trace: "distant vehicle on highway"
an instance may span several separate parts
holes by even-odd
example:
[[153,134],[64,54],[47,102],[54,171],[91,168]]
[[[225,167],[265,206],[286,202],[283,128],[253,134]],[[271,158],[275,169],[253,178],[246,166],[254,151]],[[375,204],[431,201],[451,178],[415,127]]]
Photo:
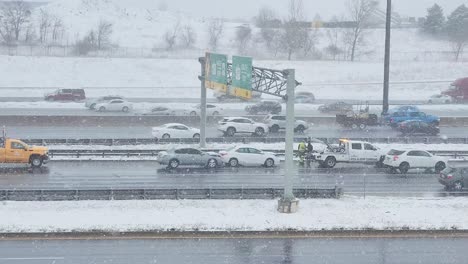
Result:
[[[235,96],[217,91],[215,91],[213,92],[214,98],[215,96],[218,101],[233,100],[238,100],[247,101],[247,99],[243,99]],[[260,99],[262,95],[260,92],[252,91],[252,100],[258,100]],[[230,86],[228,89],[232,89]]]
[[175,169],[181,166],[200,166],[212,169],[222,166],[224,163],[218,153],[204,152],[197,149],[191,148],[178,148],[170,150],[159,152],[157,158],[157,162],[162,165],[166,165],[170,169]]
[[438,177],[438,181],[443,185],[444,185],[447,190],[461,191],[468,186],[468,167],[453,167],[450,165],[442,171],[440,173]]
[[88,99],[85,103],[85,107],[94,110],[97,104],[98,104],[118,99],[119,100],[123,100],[125,99],[121,96],[115,95],[116,96],[111,95],[109,96],[103,96],[98,98]]
[[59,89],[51,93],[45,95],[45,100],[48,101],[78,101],[85,100],[86,98],[84,89]]
[[120,99],[115,99],[113,100],[107,101],[99,103],[95,105],[95,109],[100,112],[112,111],[117,112],[122,112],[126,113],[130,111],[133,107],[131,103],[127,101]]
[[[269,128],[269,132],[274,133],[276,133],[282,130],[286,129],[286,118],[285,116],[277,115],[270,115],[266,117],[265,122]],[[307,124],[307,122],[300,120],[295,120],[294,131],[298,133],[302,133],[309,128],[309,124]]]
[[334,102],[336,103],[332,103],[319,106],[318,110],[322,113],[345,113],[349,111],[353,111],[353,105],[343,102]]
[[143,113],[143,115],[166,116],[187,116],[188,114],[189,113],[185,110],[179,109],[173,109],[166,106],[158,106],[151,108],[152,109],[148,112]]
[[420,112],[419,108],[417,106],[409,105],[404,105],[396,107],[395,107],[389,110],[388,112],[389,114],[397,112]]
[[282,109],[282,106],[280,102],[276,101],[263,101],[256,104],[247,106],[245,109],[246,112],[251,115],[255,115],[260,113],[277,114],[281,113]]
[[196,128],[189,127],[183,124],[177,123],[170,123],[161,126],[155,127],[152,128],[152,134],[154,138],[159,139],[182,138],[190,138],[199,139],[200,137],[200,130]]
[[17,164],[29,164],[33,167],[40,167],[45,164],[49,161],[48,152],[48,148],[40,146],[29,146],[25,143],[19,140],[2,137],[0,137],[0,164],[10,163]]
[[[207,104],[206,107],[206,115],[209,116],[219,116],[223,114],[224,110],[224,109],[216,105],[212,104]],[[200,116],[201,114],[201,106],[202,105],[198,104],[191,110],[190,111],[190,116]]]
[[434,126],[438,126],[440,122],[440,118],[436,116],[430,115],[425,114],[427,113],[421,112],[413,112],[409,111],[407,112],[395,112],[385,117],[386,123],[392,127],[397,128],[400,123],[405,121],[409,121],[416,120],[425,122]]
[[383,163],[385,167],[389,168],[392,173],[399,171],[403,174],[405,174],[411,169],[417,168],[422,169],[434,169],[436,173],[440,173],[442,171],[446,168],[446,160],[445,158],[433,155],[429,152],[415,149],[407,150],[401,150],[391,149],[387,154],[384,159]]
[[272,167],[280,164],[280,159],[274,155],[276,154],[269,152],[265,152],[253,147],[247,146],[241,146],[239,147],[232,147],[224,151],[220,151],[219,153],[223,162],[228,165],[232,167],[245,166],[257,166]]
[[231,137],[239,133],[250,134],[258,136],[263,136],[267,134],[268,128],[267,124],[256,122],[248,118],[240,117],[227,117],[218,123],[218,130],[224,133],[224,135]]
[[446,95],[438,94],[430,97],[428,101],[429,104],[448,104],[452,103],[453,100],[452,97]]
[[427,122],[418,120],[409,120],[411,121],[406,121],[399,123],[398,128],[398,129],[402,134],[403,135],[414,135],[419,134],[436,136],[440,133],[440,129],[439,127]]
[[451,97],[453,102],[467,102],[468,100],[468,77],[464,78],[458,79],[451,84],[449,89],[445,91],[442,92],[442,95],[446,95]]
[[313,93],[309,92],[297,92],[295,95],[295,103],[302,104],[311,104],[315,103],[316,98],[315,97]]

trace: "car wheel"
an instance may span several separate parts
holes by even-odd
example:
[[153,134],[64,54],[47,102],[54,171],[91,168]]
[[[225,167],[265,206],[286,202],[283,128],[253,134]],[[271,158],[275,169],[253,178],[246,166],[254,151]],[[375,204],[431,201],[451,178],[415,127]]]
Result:
[[91,104],[90,107],[91,110],[94,110],[96,106],[95,102],[94,104]]
[[270,129],[271,132],[273,133],[277,133],[279,131],[280,127],[277,125],[273,125]]
[[328,168],[334,168],[336,165],[336,159],[333,157],[327,157],[325,161],[325,166]]
[[458,181],[454,183],[452,188],[454,189],[452,190],[458,191],[462,191],[464,186],[463,187],[463,183],[460,181]]
[[31,156],[30,162],[31,166],[37,168],[42,166],[42,162],[43,162],[41,157],[37,156],[33,156],[32,158]]
[[212,116],[219,116],[219,112],[215,111],[216,112],[213,112]]
[[358,125],[357,124],[353,124],[352,123],[351,128],[354,130],[358,129]]
[[274,166],[275,164],[273,159],[270,158],[266,160],[264,164],[265,167],[269,168]]
[[400,164],[399,169],[401,174],[405,174],[409,171],[410,167],[409,163],[405,162],[404,162]]
[[239,165],[239,161],[235,158],[231,158],[229,161],[230,168],[231,167],[238,167]]
[[103,112],[107,109],[103,106],[101,106],[99,109],[100,112]]
[[162,139],[169,139],[172,137],[168,134],[164,134],[162,137]]
[[217,161],[214,159],[209,159],[207,163],[206,167],[212,169],[217,167]]
[[122,112],[127,113],[129,110],[130,109],[126,106],[125,105],[122,109]]
[[171,159],[169,162],[168,167],[172,169],[174,169],[178,168],[180,164],[179,160],[175,159]]
[[259,127],[255,129],[255,135],[259,136],[263,136],[265,134],[265,130],[263,128]]
[[435,171],[436,173],[440,173],[442,171],[446,168],[446,164],[443,162],[438,162],[435,166]]
[[235,135],[236,131],[237,130],[233,127],[229,127],[226,132],[226,135],[230,137],[233,137]]
[[195,111],[191,111],[193,112],[190,112],[190,116],[197,116],[197,113]]
[[366,129],[367,125],[363,123],[362,123],[360,124],[359,125],[359,129],[363,130]]
[[299,125],[296,129],[296,132],[303,134],[305,131],[306,130],[304,126],[303,125]]
[[431,104],[434,102],[431,100],[429,100],[428,103]]
[[200,134],[197,133],[193,135],[193,139],[200,139]]

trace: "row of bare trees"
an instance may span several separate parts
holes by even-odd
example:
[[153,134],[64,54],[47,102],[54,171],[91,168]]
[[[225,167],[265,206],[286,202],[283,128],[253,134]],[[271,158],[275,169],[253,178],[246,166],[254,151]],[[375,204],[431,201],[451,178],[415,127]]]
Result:
[[0,42],[8,45],[24,43],[29,44],[39,43],[42,44],[57,44],[63,40],[65,29],[63,21],[61,18],[46,11],[40,10],[37,20],[33,19],[29,6],[23,1],[13,1],[9,2],[3,2],[0,6]]

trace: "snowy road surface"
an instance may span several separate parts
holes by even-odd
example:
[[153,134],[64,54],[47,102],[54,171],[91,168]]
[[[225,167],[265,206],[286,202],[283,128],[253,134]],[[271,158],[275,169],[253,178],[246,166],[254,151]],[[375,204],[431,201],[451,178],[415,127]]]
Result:
[[[23,126],[7,125],[8,136],[17,138],[28,139],[80,139],[91,138],[95,139],[126,138],[152,138],[150,126],[138,126],[119,124],[113,126],[77,126],[73,125],[63,126]],[[322,125],[312,127],[303,134],[296,133],[296,137],[334,138],[344,137],[345,138],[373,138],[402,137],[399,132],[388,127],[370,127],[364,131],[345,129],[335,125],[326,126]],[[441,127],[441,131],[440,135],[450,138],[463,138],[468,137],[467,129],[463,127]],[[207,137],[223,137],[223,134],[217,130],[217,128],[211,125],[207,129]],[[266,136],[278,138],[276,137],[284,138],[285,133],[280,131],[280,133],[272,133]],[[251,135],[245,134],[237,134],[236,137],[251,137]],[[417,135],[420,137],[434,137],[432,136]],[[195,127],[199,126],[196,123]]]
[[126,264],[133,263],[161,263],[166,264],[199,263],[210,264],[229,263],[233,264],[262,263],[308,264],[313,262],[333,264],[341,263],[352,264],[371,263],[375,264],[398,263],[453,264],[462,263],[466,260],[465,247],[468,242],[467,238],[430,237],[416,238],[333,238],[326,237],[320,238],[289,238],[256,238],[252,239],[238,238],[173,239],[95,240],[34,240],[0,241],[0,263],[37,264],[77,264],[100,263]]
[[[283,185],[284,165],[277,168],[224,168],[213,171],[200,168],[188,169],[181,168],[173,171],[168,171],[153,161],[141,162],[100,162],[96,161],[68,162],[57,162],[49,163],[46,167],[33,170],[27,167],[18,167],[10,166],[0,168],[0,183],[1,189],[56,189],[137,188],[268,188],[281,188]],[[370,195],[397,196],[428,196],[433,197],[450,196],[438,182],[435,174],[428,174],[421,170],[413,170],[405,176],[399,175],[388,175],[382,170],[376,169],[371,166],[352,165],[340,164],[334,169],[316,169],[317,163],[311,169],[303,168],[297,170],[295,181],[295,186],[299,188],[334,188],[337,183],[342,185],[346,194],[359,196]]]

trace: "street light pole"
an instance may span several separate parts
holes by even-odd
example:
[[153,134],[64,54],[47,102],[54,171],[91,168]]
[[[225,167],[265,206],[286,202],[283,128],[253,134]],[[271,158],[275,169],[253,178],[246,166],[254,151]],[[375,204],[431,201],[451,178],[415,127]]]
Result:
[[206,58],[200,56],[199,61],[201,65],[201,75],[199,78],[201,82],[201,92],[200,113],[200,148],[205,148],[206,146],[206,105],[207,99],[205,83],[206,79],[206,68],[205,68],[207,61],[206,63]]
[[390,64],[391,42],[391,28],[392,8],[392,4],[391,0],[387,0],[386,26],[385,49],[384,75],[383,104],[383,108],[382,115],[384,115],[388,113],[389,107],[389,88],[390,68]]
[[287,101],[286,106],[286,124],[285,157],[285,164],[284,187],[284,194],[282,199],[278,201],[278,211],[282,213],[293,213],[297,212],[299,200],[294,197],[293,190],[294,174],[295,176],[294,167],[294,163],[293,159],[294,153],[294,149],[293,145],[294,141],[294,130],[295,116],[294,112],[295,94],[296,83],[295,74],[295,70],[291,69],[285,70],[287,77],[287,93],[286,97]]

